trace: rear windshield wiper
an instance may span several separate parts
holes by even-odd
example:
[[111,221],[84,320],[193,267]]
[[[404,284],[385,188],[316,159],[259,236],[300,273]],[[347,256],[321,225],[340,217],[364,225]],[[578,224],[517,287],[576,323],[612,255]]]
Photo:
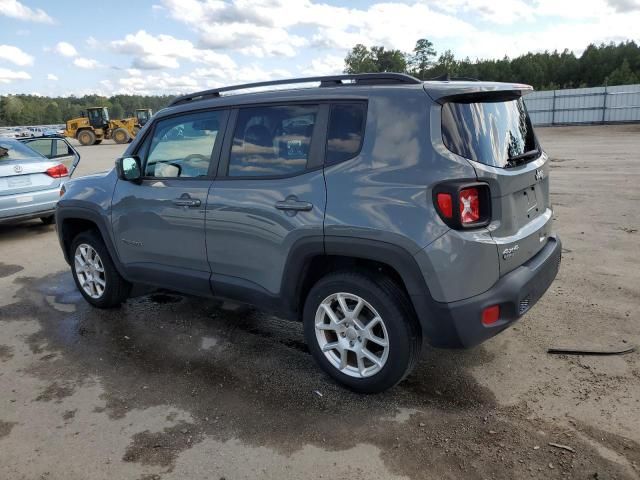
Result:
[[533,149],[535,150],[530,150],[518,155],[513,156],[508,158],[507,162],[507,166],[515,166],[531,158],[536,157],[541,153],[538,149]]

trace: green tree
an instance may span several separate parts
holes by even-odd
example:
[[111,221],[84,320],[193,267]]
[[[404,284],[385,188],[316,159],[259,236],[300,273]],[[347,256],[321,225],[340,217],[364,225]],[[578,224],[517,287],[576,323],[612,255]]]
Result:
[[349,53],[345,59],[345,73],[349,73],[353,74],[358,73],[395,72],[405,72],[407,68],[407,62],[406,55],[399,50],[387,50],[381,46],[374,46],[369,49],[365,46],[361,44],[357,44]]
[[607,81],[607,85],[626,85],[640,83],[639,77],[631,70],[630,65],[626,57],[621,65],[621,66],[617,68],[608,76]]
[[413,54],[409,58],[410,72],[419,78],[424,79],[426,74],[433,65],[437,53],[432,42],[424,38],[418,40],[413,50]]
[[44,112],[43,119],[43,123],[48,124],[55,124],[60,123],[62,119],[60,109],[56,102],[50,102],[46,107]]

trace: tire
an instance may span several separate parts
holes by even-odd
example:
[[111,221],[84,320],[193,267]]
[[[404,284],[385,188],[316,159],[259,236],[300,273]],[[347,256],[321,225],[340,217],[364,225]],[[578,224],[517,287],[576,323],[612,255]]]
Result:
[[[71,268],[76,286],[87,302],[98,308],[111,308],[120,306],[129,296],[131,289],[131,284],[122,278],[116,269],[109,253],[100,236],[95,231],[85,231],[75,237],[71,245]],[[86,291],[81,281],[93,278],[97,274],[105,285],[101,288],[98,282],[88,282],[94,284],[93,289],[88,286]],[[98,268],[84,272],[80,270],[82,261],[89,265],[89,269],[97,264]],[[96,253],[97,257],[91,256],[91,249]],[[93,259],[93,265],[85,260]],[[83,260],[83,249],[85,256]]]
[[130,136],[128,132],[123,128],[118,128],[113,131],[112,136],[113,140],[118,144],[124,144],[129,142]]
[[55,215],[51,215],[44,217],[40,217],[40,219],[44,225],[50,225],[54,223],[55,219]]
[[86,146],[93,145],[96,140],[96,137],[94,132],[90,130],[82,130],[77,134],[77,138],[81,145]]
[[[334,379],[356,392],[365,393],[378,393],[390,388],[405,378],[416,365],[422,345],[421,329],[406,294],[386,275],[344,271],[329,274],[318,281],[311,289],[305,301],[303,316],[305,338],[311,354],[323,370]],[[341,301],[352,314],[361,299],[362,308],[355,322],[342,315]],[[325,306],[330,307],[339,323],[332,322]],[[346,351],[346,362],[342,362],[342,351]],[[382,321],[373,321],[377,315]],[[315,325],[323,325],[321,330]]]

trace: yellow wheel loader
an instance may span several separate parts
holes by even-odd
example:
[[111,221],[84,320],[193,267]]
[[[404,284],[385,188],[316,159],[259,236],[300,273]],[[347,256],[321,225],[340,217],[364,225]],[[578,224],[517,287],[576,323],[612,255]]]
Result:
[[100,143],[105,139],[113,139],[116,143],[121,144],[127,143],[133,139],[137,132],[134,118],[129,118],[121,120],[110,120],[107,107],[93,107],[87,109],[86,114],[78,118],[71,119],[66,122],[65,136],[71,138],[76,138],[83,146],[92,145],[96,145]]
[[145,109],[136,109],[135,114],[133,118],[135,122],[135,133],[137,134],[140,129],[152,118],[153,112],[149,107]]

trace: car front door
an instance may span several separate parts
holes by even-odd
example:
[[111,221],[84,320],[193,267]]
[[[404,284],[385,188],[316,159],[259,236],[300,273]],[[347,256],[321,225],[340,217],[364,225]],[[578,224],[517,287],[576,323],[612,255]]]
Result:
[[250,297],[253,302],[278,301],[286,263],[299,241],[316,242],[316,248],[323,250],[323,223],[326,200],[323,164],[328,106],[319,104],[284,104],[242,108],[232,111],[217,177],[208,197],[206,227],[208,259],[212,270],[212,287],[214,294],[232,297]]
[[137,152],[141,162],[143,177],[139,183],[121,180],[117,182],[112,201],[112,220],[114,237],[120,259],[132,280],[202,294],[210,294],[209,278],[210,270],[207,258],[204,225],[208,191],[212,182],[212,175],[216,165],[228,112],[219,110],[193,113],[159,119],[152,127]]

